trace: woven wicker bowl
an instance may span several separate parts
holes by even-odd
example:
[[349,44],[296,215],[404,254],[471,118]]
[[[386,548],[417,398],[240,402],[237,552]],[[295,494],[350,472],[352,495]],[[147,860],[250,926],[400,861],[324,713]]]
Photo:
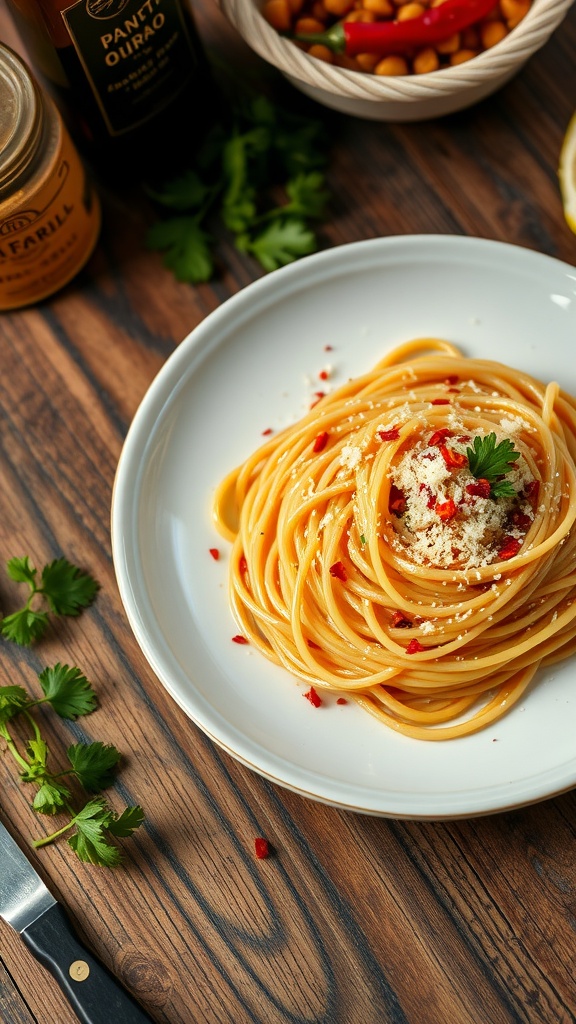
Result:
[[311,57],[276,32],[260,14],[258,0],[217,0],[222,11],[250,47],[260,56],[279,69],[294,86],[320,103],[345,113],[369,119],[400,122],[431,119],[468,107],[496,91],[517,73],[531,56],[542,47],[562,21],[574,0],[535,0],[527,15],[504,40],[466,63],[427,74],[386,78],[338,68]]

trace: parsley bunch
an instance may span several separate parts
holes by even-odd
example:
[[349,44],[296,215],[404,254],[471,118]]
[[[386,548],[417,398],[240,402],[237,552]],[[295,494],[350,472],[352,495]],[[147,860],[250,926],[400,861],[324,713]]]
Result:
[[[130,836],[145,818],[140,806],[127,807],[118,817],[101,796],[88,799],[78,811],[73,808],[71,786],[75,783],[87,793],[95,794],[109,787],[114,781],[121,756],[114,746],[97,742],[72,744],[67,751],[68,767],[54,772],[48,765],[49,750],[33,714],[33,709],[46,702],[61,718],[74,720],[93,711],[97,705],[96,695],[91,684],[78,668],[59,664],[43,670],[38,676],[43,697],[32,698],[24,687],[13,685],[0,687],[0,734],[19,767],[19,776],[23,783],[35,785],[37,790],[31,807],[38,813],[48,815],[66,813],[69,819],[63,826],[49,835],[32,843],[36,847],[47,845],[69,830],[76,829],[67,841],[80,860],[103,866],[115,866],[121,862],[121,851],[111,838]],[[18,716],[23,716],[32,731],[23,753],[19,750],[8,724]]]
[[[48,611],[56,616],[76,616],[93,601],[100,585],[88,574],[83,572],[64,558],[60,558],[44,566],[38,581],[37,572],[26,556],[11,558],[7,564],[8,574],[12,580],[28,584],[30,593],[23,608],[3,618],[0,627],[1,634],[6,638],[22,646],[27,646],[40,639],[46,631],[49,619]],[[42,607],[32,607],[37,603],[47,605],[48,612]]]
[[318,246],[313,224],[324,216],[328,199],[323,170],[327,157],[327,144],[322,123],[276,108],[264,95],[237,100],[232,113],[231,125],[216,124],[200,147],[195,168],[158,188],[147,184],[146,193],[165,211],[171,211],[149,229],[147,240],[148,247],[164,252],[164,263],[180,281],[194,283],[210,280],[214,273],[213,239],[208,226],[218,217],[231,236],[238,251],[251,254],[267,273],[315,251]]
[[514,463],[520,458],[520,452],[516,451],[513,442],[506,438],[497,444],[496,434],[492,432],[483,438],[475,436],[473,440],[473,448],[467,447],[466,452],[471,472],[476,479],[485,479],[491,484],[490,497],[494,499],[502,497],[513,497],[517,494],[510,481],[502,479],[514,467]]

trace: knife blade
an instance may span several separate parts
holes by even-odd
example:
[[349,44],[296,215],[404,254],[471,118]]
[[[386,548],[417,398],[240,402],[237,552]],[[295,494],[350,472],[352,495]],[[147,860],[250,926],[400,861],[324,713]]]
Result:
[[55,899],[15,840],[0,821],[0,915],[21,937],[38,961],[48,970],[59,985],[82,1024],[109,1024],[113,1020],[125,1024],[152,1024],[151,1019],[115,977],[78,938],[62,905]]

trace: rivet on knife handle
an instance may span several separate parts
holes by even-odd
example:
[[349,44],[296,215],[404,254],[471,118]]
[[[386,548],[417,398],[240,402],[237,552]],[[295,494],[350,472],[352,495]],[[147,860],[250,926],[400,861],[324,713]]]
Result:
[[99,960],[84,947],[74,932],[63,908],[58,904],[54,904],[21,932],[21,936],[36,958],[48,969],[63,991],[82,1024],[110,1024],[111,1020],[127,1024],[151,1024],[151,1019],[130,994]]

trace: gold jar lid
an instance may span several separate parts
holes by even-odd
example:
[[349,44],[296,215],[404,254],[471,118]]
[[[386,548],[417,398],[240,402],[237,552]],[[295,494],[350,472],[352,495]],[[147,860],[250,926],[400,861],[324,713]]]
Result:
[[43,133],[44,111],[41,93],[30,71],[20,57],[6,45],[0,43],[0,196],[9,191],[16,190],[36,157]]

